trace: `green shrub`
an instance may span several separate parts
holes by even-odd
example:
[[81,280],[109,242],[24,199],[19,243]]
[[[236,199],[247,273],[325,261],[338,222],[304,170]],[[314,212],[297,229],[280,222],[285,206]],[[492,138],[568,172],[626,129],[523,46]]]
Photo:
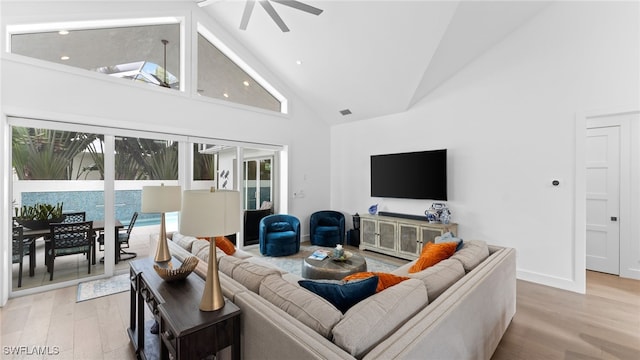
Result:
[[29,220],[43,220],[58,219],[62,218],[62,213],[63,203],[58,203],[55,205],[37,203],[31,206],[25,204],[20,208],[15,208],[15,216],[16,218],[24,221]]

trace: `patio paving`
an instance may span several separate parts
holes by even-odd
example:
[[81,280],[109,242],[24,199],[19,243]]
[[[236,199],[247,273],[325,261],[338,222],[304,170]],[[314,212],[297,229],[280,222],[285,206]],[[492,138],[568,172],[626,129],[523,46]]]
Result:
[[[27,255],[24,259],[23,264],[22,287],[17,288],[18,280],[19,264],[13,264],[12,277],[12,281],[13,291],[23,290],[40,286],[54,284],[71,280],[86,278],[104,273],[104,264],[98,260],[104,256],[104,251],[96,251],[96,264],[91,267],[91,275],[87,273],[87,261],[85,255],[72,255],[57,257],[55,261],[54,277],[52,281],[49,280],[49,274],[44,263],[44,240],[38,239],[36,242],[36,262],[35,273],[33,277],[29,277],[29,259]],[[150,251],[149,246],[149,236],[150,234],[159,232],[159,225],[153,225],[149,226],[137,226],[133,228],[129,242],[130,247],[124,251],[137,253],[137,258],[145,257],[149,256]],[[127,272],[129,269],[129,263],[126,259],[115,265],[115,274]]]

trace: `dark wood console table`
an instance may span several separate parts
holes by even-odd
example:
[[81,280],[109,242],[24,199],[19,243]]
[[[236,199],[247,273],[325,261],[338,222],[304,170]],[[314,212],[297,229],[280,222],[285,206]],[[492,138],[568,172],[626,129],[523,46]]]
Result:
[[[137,355],[140,359],[201,359],[215,354],[222,349],[231,346],[233,359],[240,360],[240,309],[226,298],[224,307],[218,311],[204,312],[198,309],[204,287],[204,280],[194,273],[190,274],[184,281],[166,282],[159,277],[153,268],[153,258],[145,258],[130,262],[131,295],[130,302],[130,325],[128,333]],[[153,319],[145,321],[144,303],[148,305],[153,315]],[[150,329],[156,320],[159,325],[158,334],[151,334]],[[178,267],[182,264],[173,257],[172,262],[174,267]]]

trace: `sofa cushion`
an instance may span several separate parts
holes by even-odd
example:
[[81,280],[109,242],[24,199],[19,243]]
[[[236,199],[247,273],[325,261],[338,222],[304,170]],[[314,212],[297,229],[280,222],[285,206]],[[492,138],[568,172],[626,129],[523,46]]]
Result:
[[350,308],[359,302],[374,294],[378,283],[378,277],[374,276],[362,280],[346,282],[338,281],[324,281],[302,280],[298,282],[304,288],[322,297],[331,303],[344,314]]
[[231,256],[224,256],[219,260],[218,264],[218,269],[222,272],[228,276],[232,277],[233,271],[236,267],[245,261],[235,257]]
[[[207,263],[209,262],[209,246],[210,244],[208,240],[200,239],[195,240],[192,245],[191,253],[197,257],[201,260]],[[216,247],[216,256],[219,263],[221,258],[227,256],[222,250]]]
[[276,242],[281,241],[285,241],[293,239],[294,241],[296,238],[296,233],[293,231],[288,231],[275,232],[267,233],[266,236],[267,241]]
[[308,291],[296,284],[291,283],[279,276],[272,275],[266,277],[260,285],[259,293],[262,297],[289,314],[326,338],[330,339],[333,326],[342,318],[342,313],[326,300]]
[[352,280],[368,278],[372,276],[378,276],[378,282],[376,292],[379,292],[387,288],[395,285],[405,280],[409,280],[409,277],[403,276],[399,276],[394,274],[379,272],[359,272],[347,276],[343,278],[344,281],[348,281]]
[[468,272],[472,270],[489,256],[489,252],[488,247],[486,242],[482,240],[469,240],[464,242],[464,246],[450,258],[455,259],[461,262],[466,272]]
[[281,276],[279,271],[275,269],[244,261],[243,262],[234,267],[232,273],[232,278],[240,283],[255,293],[259,293],[260,284],[265,277],[274,274]]
[[422,280],[426,287],[429,300],[429,303],[433,302],[436,298],[457,281],[465,275],[465,271],[460,261],[451,258],[442,261],[437,264],[422,271],[408,275],[409,277]]
[[[237,282],[232,280],[233,279],[222,272],[219,272],[219,277],[222,291],[224,296],[232,301],[235,301],[235,297],[238,293],[245,292],[249,292],[248,289]],[[205,270],[203,277],[206,277],[206,272]]]
[[187,251],[191,252],[193,241],[194,243],[197,239],[196,237],[183,235],[179,233],[175,232],[172,237],[172,241]]
[[[192,253],[186,250],[169,239],[168,244],[171,255],[182,261],[188,257],[193,255]],[[158,236],[155,234],[150,236],[150,248],[153,252],[157,248]],[[149,255],[152,256],[154,255]]]
[[395,331],[398,327],[427,305],[428,303],[427,291],[422,281],[415,279],[409,279],[366,299],[355,305],[345,313],[343,319],[335,325],[332,331],[334,343],[355,357],[360,358]]
[[292,231],[294,230],[292,226],[289,222],[283,221],[281,222],[274,222],[268,225],[268,231],[266,232],[275,232]]
[[409,273],[414,273],[425,269],[436,264],[441,261],[450,257],[455,253],[458,242],[449,242],[436,244],[429,241],[423,248],[420,256],[414,264],[409,270]]
[[197,239],[192,243],[191,252],[192,254],[197,256],[198,252],[199,253],[205,248],[206,248],[208,252],[209,241],[201,239]]

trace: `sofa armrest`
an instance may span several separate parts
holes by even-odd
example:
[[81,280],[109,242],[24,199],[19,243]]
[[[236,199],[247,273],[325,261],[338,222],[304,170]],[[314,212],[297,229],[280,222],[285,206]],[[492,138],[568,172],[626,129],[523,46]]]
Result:
[[392,358],[397,359],[440,359],[444,358],[467,359],[490,359],[516,311],[516,261],[515,250],[510,248],[497,249],[492,255],[448,289],[438,298],[365,356],[364,359]]
[[242,345],[242,357],[248,359],[329,359],[356,359],[336,345],[256,294],[249,292],[236,293],[234,302],[242,311],[241,319],[243,332]]

